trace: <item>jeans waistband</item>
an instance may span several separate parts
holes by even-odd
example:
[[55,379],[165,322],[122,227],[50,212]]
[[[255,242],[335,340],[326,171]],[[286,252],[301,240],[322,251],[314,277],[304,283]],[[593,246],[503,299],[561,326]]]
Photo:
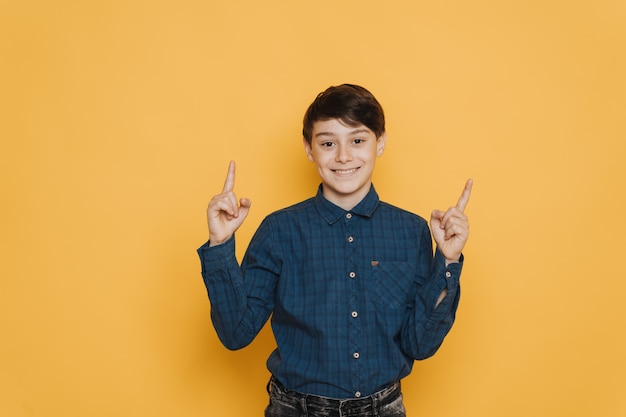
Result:
[[354,413],[366,412],[371,410],[375,410],[396,400],[401,394],[401,383],[397,382],[390,386],[369,396],[361,398],[337,399],[302,393],[296,391],[288,390],[276,379],[272,377],[268,385],[268,390],[273,395],[277,395],[283,400],[289,400],[309,410],[314,409],[335,410],[340,411],[340,415]]

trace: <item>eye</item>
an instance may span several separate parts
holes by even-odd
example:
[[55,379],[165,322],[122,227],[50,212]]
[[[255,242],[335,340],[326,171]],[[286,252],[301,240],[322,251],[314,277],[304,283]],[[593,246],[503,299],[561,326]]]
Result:
[[365,139],[359,138],[355,138],[353,142],[356,144],[360,144],[365,142]]
[[321,145],[323,147],[331,147],[333,146],[333,142],[327,141],[329,142],[322,142]]

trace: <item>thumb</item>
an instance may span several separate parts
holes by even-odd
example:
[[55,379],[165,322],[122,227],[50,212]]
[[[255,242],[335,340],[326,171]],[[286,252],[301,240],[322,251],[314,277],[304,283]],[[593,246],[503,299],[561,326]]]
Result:
[[436,226],[440,227],[444,216],[445,216],[445,212],[441,210],[433,210],[431,214],[431,220],[430,218],[431,226],[431,227],[435,227]]
[[251,202],[249,199],[245,198],[240,198],[239,203],[240,203],[239,212],[240,210],[240,215],[247,216],[248,213],[251,206]]
[[431,218],[434,218],[441,219],[444,217],[445,213],[445,211],[439,210],[433,210],[431,213]]

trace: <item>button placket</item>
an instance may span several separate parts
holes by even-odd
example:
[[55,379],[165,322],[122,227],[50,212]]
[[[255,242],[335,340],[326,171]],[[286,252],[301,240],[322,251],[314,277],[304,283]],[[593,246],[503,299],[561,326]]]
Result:
[[361,342],[362,333],[360,320],[356,319],[359,317],[359,287],[360,285],[358,277],[358,236],[355,235],[355,230],[358,231],[357,224],[358,218],[351,213],[346,213],[344,217],[344,243],[346,250],[346,265],[348,269],[349,285],[348,314],[350,314],[349,329],[349,341],[348,348],[353,359],[351,367],[351,383],[357,399],[361,395],[359,389],[361,386],[362,366],[361,361],[357,360],[360,356]]

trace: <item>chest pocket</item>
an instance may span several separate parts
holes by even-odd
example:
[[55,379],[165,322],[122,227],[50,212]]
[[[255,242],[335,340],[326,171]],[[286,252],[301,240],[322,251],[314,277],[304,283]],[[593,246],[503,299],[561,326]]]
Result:
[[404,262],[384,262],[372,261],[371,266],[374,291],[372,293],[373,300],[377,303],[393,309],[398,309],[404,307],[413,299],[415,288],[413,283],[414,271],[412,264]]

